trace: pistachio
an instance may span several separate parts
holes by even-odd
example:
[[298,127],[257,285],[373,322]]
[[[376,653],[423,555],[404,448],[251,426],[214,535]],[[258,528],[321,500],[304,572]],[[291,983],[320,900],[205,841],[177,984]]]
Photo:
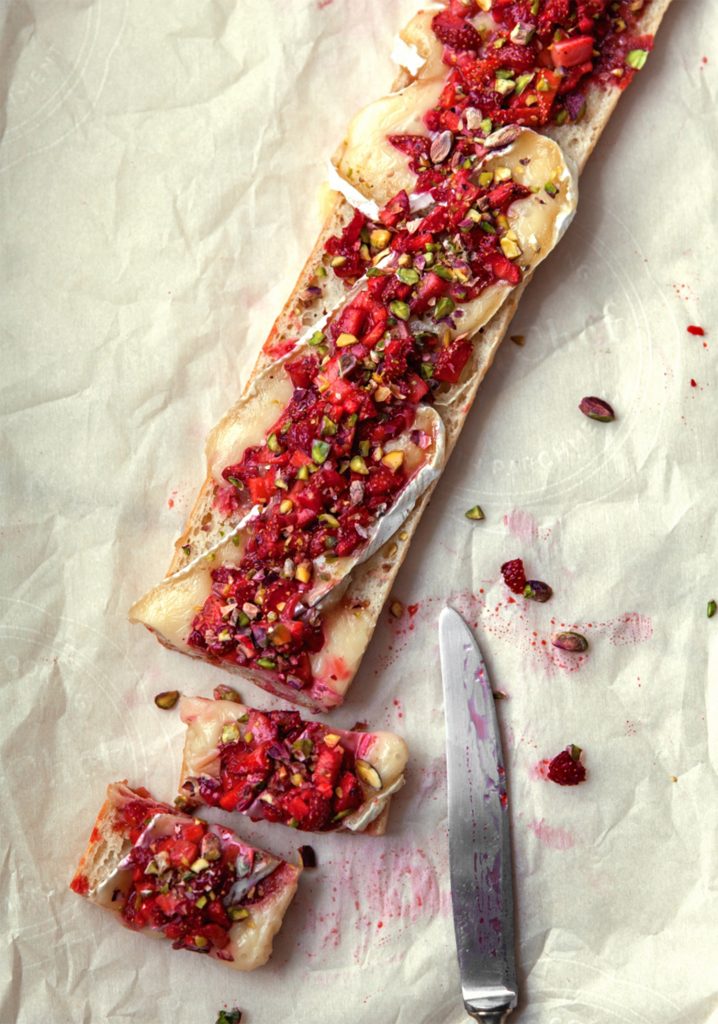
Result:
[[235,906],[233,907],[229,907],[227,912],[231,920],[235,922],[247,919],[249,916],[249,911],[243,907]]
[[574,653],[578,653],[586,651],[589,645],[587,640],[583,635],[570,631],[555,634],[551,640],[552,645],[562,650]]
[[376,768],[368,762],[361,759],[356,759],[356,771],[360,779],[373,789],[378,790],[382,789],[382,780]]
[[355,335],[348,333],[341,333],[336,340],[336,348],[342,348],[354,345],[357,343],[357,339]]
[[294,505],[292,499],[285,499],[280,503],[279,510],[281,514],[287,514],[293,510]]
[[225,744],[236,743],[239,739],[240,733],[239,728],[236,722],[224,724],[221,735],[221,742]]
[[410,316],[410,308],[407,303],[399,300],[395,300],[390,303],[390,310],[393,316],[403,321],[407,321]]
[[341,738],[338,734],[331,733],[327,733],[323,738],[325,745],[333,749],[340,742]]
[[301,583],[306,583],[310,582],[312,574],[312,563],[304,561],[297,566],[295,575],[297,580]]
[[391,233],[389,230],[376,228],[370,232],[370,243],[374,249],[384,249],[388,244],[391,238]]
[[199,857],[191,864],[190,869],[194,874],[199,874],[204,870],[209,867],[209,861],[203,857]]
[[226,700],[241,703],[241,698],[238,692],[233,688],[225,684],[221,684],[214,688],[213,697],[216,700]]
[[391,392],[389,388],[383,385],[378,386],[373,395],[375,401],[380,402],[386,402],[391,396]]
[[384,455],[381,460],[382,464],[386,466],[394,472],[395,472],[403,465],[404,459],[404,453],[400,450],[392,450]]
[[500,240],[500,246],[505,256],[509,259],[515,259],[521,255],[521,249],[517,242],[504,235]]
[[445,130],[438,135],[432,142],[429,155],[432,162],[436,164],[441,163],[449,156],[454,142],[454,137],[451,131]]
[[648,51],[643,49],[635,49],[628,52],[626,59],[626,63],[631,67],[638,70],[643,68],[648,58]]
[[192,941],[194,946],[199,949],[203,949],[207,948],[209,944],[209,940],[205,937],[201,935],[194,935]]
[[320,464],[324,462],[330,453],[330,447],[329,443],[319,439],[313,441],[311,452],[313,461]]
[[589,418],[602,422],[612,422],[615,418],[615,414],[613,408],[604,400],[594,396],[589,396],[583,398],[579,404],[580,411]]
[[482,520],[485,518],[483,511],[479,505],[475,505],[470,509],[465,512],[465,517],[468,519],[477,521]]
[[176,689],[171,691],[165,691],[157,694],[154,699],[156,706],[164,710],[168,710],[173,708],[177,704],[180,694]]
[[553,593],[552,588],[547,584],[541,581],[533,580],[528,580],[523,592],[523,596],[528,599],[543,603],[549,600]]
[[356,455],[350,461],[349,466],[352,471],[361,475],[367,475],[369,472],[363,457]]
[[390,612],[392,616],[396,618],[400,618],[403,614],[404,608],[402,603],[398,600],[394,600],[390,605]]
[[454,310],[455,304],[451,298],[447,296],[443,296],[438,301],[435,308],[434,317],[434,321],[442,319],[450,315]]
[[200,849],[200,856],[208,862],[212,862],[220,859],[221,855],[221,845],[219,837],[214,832],[207,832],[202,838]]
[[715,600],[708,600],[707,609],[707,617],[712,618],[715,614],[718,607]]
[[269,670],[273,670],[276,669],[276,662],[270,658],[263,657],[256,660],[258,667]]

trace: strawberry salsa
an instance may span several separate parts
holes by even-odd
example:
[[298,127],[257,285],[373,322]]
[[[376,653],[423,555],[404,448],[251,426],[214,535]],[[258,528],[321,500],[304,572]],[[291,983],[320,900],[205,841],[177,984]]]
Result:
[[128,927],[139,930],[148,927],[160,931],[173,942],[173,948],[211,954],[220,959],[233,960],[229,947],[232,924],[243,921],[251,923],[252,907],[276,889],[276,870],[282,863],[243,843],[230,830],[182,815],[162,804],[153,810],[145,800],[130,802],[123,811],[125,822],[130,824],[134,846],[120,866],[123,873],[131,872],[131,881],[120,910],[123,921]]
[[643,67],[653,44],[653,36],[637,35],[637,21],[651,0],[465,0],[454,0],[432,19],[432,29],[444,46],[444,61],[451,70],[437,106],[425,115],[425,123],[431,132],[469,133],[480,127],[485,135],[498,125],[516,124],[534,127],[578,121],[584,112],[586,87],[595,82],[628,86],[636,71]]
[[[407,436],[421,451],[431,449],[432,437],[415,427],[418,405],[431,402],[437,388],[458,382],[471,353],[471,341],[460,331],[464,305],[498,282],[516,286],[522,278],[521,249],[507,216],[511,204],[532,194],[503,167],[475,174],[471,159],[457,166],[437,165],[424,183],[423,210],[414,212],[404,190],[391,199],[372,222],[357,210],[342,234],[327,241],[328,259],[338,275],[350,282],[365,273],[365,283],[285,368],[294,387],[291,400],[260,445],[248,447],[238,463],[225,467],[215,502],[223,514],[237,516],[255,506],[261,511],[246,528],[247,541],[237,565],[225,564],[212,571],[212,591],[194,620],[187,643],[210,657],[255,670],[267,670],[296,691],[313,682],[310,658],[324,643],[322,613],[309,599],[321,557],[323,564],[352,554],[368,543],[373,525],[396,501],[412,477],[396,439]],[[549,182],[541,201],[552,202],[559,190]]]
[[225,725],[221,735],[218,777],[204,775],[186,780],[182,787],[190,804],[198,798],[204,803],[227,810],[247,813],[251,819],[279,822],[304,831],[325,831],[334,829],[366,800],[360,778],[372,789],[381,789],[382,782],[375,768],[354,754],[345,738],[317,722],[304,722],[296,711],[263,711],[249,710],[236,721]]

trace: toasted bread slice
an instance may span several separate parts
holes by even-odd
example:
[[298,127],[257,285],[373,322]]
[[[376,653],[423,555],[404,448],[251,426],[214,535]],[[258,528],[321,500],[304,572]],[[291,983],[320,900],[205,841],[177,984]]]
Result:
[[[248,845],[223,826],[210,826],[152,798],[145,789],[132,790],[125,781],[108,785],[106,800],[97,817],[87,846],[70,885],[73,891],[117,915],[126,927],[175,940],[174,947],[207,954],[237,970],[248,971],[263,965],[271,957],[273,939],[295,894],[301,869]],[[180,839],[177,834],[189,828],[195,831],[191,839]],[[192,922],[190,932],[181,922]],[[138,872],[142,885],[133,880]]]
[[[274,681],[238,667],[236,671],[255,680],[266,689],[312,708],[327,709],[341,702],[403,560],[411,538],[433,489],[434,483],[421,496],[400,531],[382,549],[352,571],[342,603],[352,621],[351,655],[339,674],[332,672],[320,680],[316,691],[292,692]],[[293,348],[304,332],[322,319],[340,301],[344,287],[328,268],[325,242],[349,222],[354,210],[348,201],[338,194],[319,238],[284,309],[276,321],[259,356],[251,381]],[[504,302],[475,333],[473,350],[458,386],[437,397],[436,406],[444,421],[447,457],[453,449],[479,387],[494,358],[522,294],[531,277],[530,267],[520,284],[508,294]],[[412,185],[405,166],[397,163],[395,153],[388,164],[371,165],[378,135],[372,136],[368,152],[365,144],[377,122],[364,111],[354,120],[333,161],[346,178],[352,171],[352,182],[364,197],[380,200],[403,184]],[[412,73],[404,68],[395,82],[393,104],[401,108],[392,123],[410,131],[422,131],[407,102],[412,90],[425,98],[434,94],[439,76],[447,73],[439,58],[436,40],[429,27],[436,8],[418,14],[402,33],[403,41],[421,57]],[[215,549],[233,523],[216,505],[217,479],[210,469],[192,510],[184,534],[178,539],[169,574],[180,571],[206,552]],[[545,128],[542,133],[556,141],[579,173],[583,169],[622,93],[620,89],[592,85],[586,94],[585,114],[579,122]],[[654,35],[671,0],[650,0],[639,14],[636,34]],[[215,437],[245,411],[242,403],[232,409],[209,438],[208,461],[211,467]],[[159,606],[149,609],[140,602],[133,611],[133,617],[154,628],[150,619]],[[177,644],[160,629],[154,629],[162,643],[196,654]],[[334,654],[342,659],[345,635],[338,631]],[[368,158],[369,167],[354,165]]]
[[246,813],[252,820],[279,821],[304,831],[351,831],[377,835],[385,833],[391,796],[403,785],[408,752],[405,742],[393,733],[347,731],[302,720],[297,712],[262,712],[234,701],[183,697],[180,702],[180,716],[187,726],[179,788],[180,796],[192,804],[201,803]]

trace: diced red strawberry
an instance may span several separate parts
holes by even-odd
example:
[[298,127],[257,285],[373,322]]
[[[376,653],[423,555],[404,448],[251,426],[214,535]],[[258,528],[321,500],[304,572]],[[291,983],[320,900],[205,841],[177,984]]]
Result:
[[281,798],[281,806],[288,818],[294,818],[302,829],[309,831],[316,831],[321,829],[328,823],[331,812],[331,802],[310,786],[306,786],[300,789],[292,791]]
[[331,799],[335,782],[340,771],[344,753],[343,748],[339,744],[332,749],[325,744],[321,743],[319,754],[312,778],[318,792],[327,799]]
[[437,37],[444,45],[460,51],[472,50],[476,52],[481,46],[481,38],[475,28],[461,17],[448,11],[442,11],[432,19],[432,28]]
[[356,776],[350,771],[345,771],[342,775],[336,788],[339,792],[335,794],[333,809],[336,814],[347,810],[354,810],[359,807],[363,800],[363,792]]

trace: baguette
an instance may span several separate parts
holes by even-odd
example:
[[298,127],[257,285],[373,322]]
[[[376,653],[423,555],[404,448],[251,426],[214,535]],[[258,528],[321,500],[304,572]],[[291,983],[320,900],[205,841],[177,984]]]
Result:
[[174,940],[173,948],[206,954],[239,971],[249,971],[263,965],[271,957],[273,939],[295,894],[301,869],[248,845],[221,825],[209,825],[151,797],[145,789],[132,789],[124,782],[109,784],[106,797],[70,886],[73,891],[117,915],[125,927]]
[[[404,69],[395,84],[395,93],[357,115],[333,161],[344,184],[350,176],[354,191],[341,185],[352,198],[381,202],[401,188],[412,190],[417,176],[388,149],[378,129],[390,123],[394,130],[427,134],[412,111],[422,95],[435,103],[448,69],[442,62],[443,47],[432,30],[433,11],[419,13],[401,35],[405,46],[411,46],[424,62],[412,73]],[[220,664],[250,678],[269,691],[314,709],[327,710],[341,702],[360,661],[423,510],[436,483],[434,479],[417,499],[401,530],[367,561],[352,567],[340,605],[332,613],[326,629],[333,667],[341,652],[340,672],[314,672],[318,685],[298,690],[251,667]],[[130,617],[152,629],[165,644],[196,656],[206,656],[186,647],[186,609],[207,590],[187,581],[204,555],[219,561],[225,554],[221,543],[238,523],[222,504],[215,464],[217,441],[246,417],[247,393],[211,433],[208,445],[208,473],[170,566],[171,577],[134,606]],[[248,386],[249,390],[293,351],[300,337],[321,321],[342,296],[342,283],[328,270],[327,242],[349,223],[355,212],[347,199],[338,196],[319,239],[288,302],[270,332]],[[434,395],[434,407],[443,421],[445,457],[452,451],[480,383],[490,366],[534,267],[526,266],[520,282],[505,297],[503,303],[473,334],[474,343],[458,385],[439,388]],[[605,89],[592,85],[585,98],[585,113],[580,122],[540,126],[544,135],[556,141],[578,172],[582,170],[621,94],[619,88]],[[638,14],[633,34],[640,37],[654,34],[671,0],[650,0]],[[185,602],[184,619],[178,612],[171,593]],[[168,615],[176,629],[164,629]]]
[[390,732],[373,733],[331,729],[316,722],[304,722],[297,712],[261,712],[234,701],[181,697],[179,714],[187,726],[179,788],[180,797],[191,806],[201,803],[247,814],[253,820],[279,821],[304,831],[338,830],[380,835],[385,833],[391,796],[403,785],[408,752],[404,741]]

